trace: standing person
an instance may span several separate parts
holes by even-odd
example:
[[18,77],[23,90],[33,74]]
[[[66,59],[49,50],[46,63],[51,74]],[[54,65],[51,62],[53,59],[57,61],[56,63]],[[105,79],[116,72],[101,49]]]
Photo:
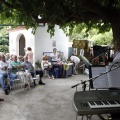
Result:
[[72,54],[70,58],[71,62],[75,63],[74,64],[75,75],[76,74],[78,74],[78,70],[77,72],[78,68],[78,65],[80,61],[80,58],[79,58],[73,54]]
[[[24,69],[28,71],[30,74],[31,72],[31,74],[33,78],[35,74],[40,76],[38,77],[40,78],[39,81],[39,85],[44,85],[46,84],[42,82],[43,72],[42,70],[34,70],[34,68],[32,64],[28,61],[28,57],[26,56],[24,56],[24,63],[23,61],[22,66],[24,66]],[[35,84],[35,83],[34,82],[34,84]]]
[[32,48],[30,47],[28,47],[26,51],[26,56],[28,57],[28,61],[32,63],[33,65],[33,55]]
[[[8,73],[8,69],[11,69],[11,67],[10,67],[8,62],[6,60],[4,55],[1,55],[0,68],[0,83],[2,87],[3,91],[5,91],[5,94],[8,95],[9,94],[10,86],[12,86],[12,85],[14,81],[17,77],[18,76],[13,73],[9,71]],[[9,77],[10,79],[10,81],[8,85],[5,84],[4,79],[6,78]]]

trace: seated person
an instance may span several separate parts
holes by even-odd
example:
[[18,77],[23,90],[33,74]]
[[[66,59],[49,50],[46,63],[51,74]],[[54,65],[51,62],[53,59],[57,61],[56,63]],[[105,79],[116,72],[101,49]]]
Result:
[[[8,62],[7,63],[4,55],[1,55],[0,68],[0,83],[2,87],[2,88],[5,92],[6,96],[7,95],[9,94],[10,86],[12,86],[12,85],[14,81],[17,77],[18,76],[13,73],[9,71],[8,73],[8,70],[11,69]],[[10,81],[8,85],[5,85],[4,79],[6,78],[9,77],[10,79]]]
[[58,56],[57,49],[55,47],[53,50],[53,53],[50,54],[50,56],[52,59],[52,61],[57,61],[58,60]]
[[[22,80],[24,81],[22,82],[29,82],[31,87],[32,87],[32,85],[31,74],[29,73],[24,72],[24,67],[21,63],[21,62],[17,60],[17,56],[15,55],[12,56],[13,61],[11,61],[11,64],[10,62],[12,72],[14,72],[17,76],[18,74],[18,78],[20,78]],[[25,83],[25,88],[27,84]]]
[[59,53],[57,57],[58,57],[57,60],[58,62],[62,61],[62,55]]
[[49,62],[48,61],[47,56],[43,56],[41,63],[41,66],[43,70],[47,70],[48,73],[47,74],[50,79],[52,77],[54,79],[55,79],[53,73],[52,64]]
[[78,74],[78,71],[77,73],[78,69],[78,65],[80,61],[80,58],[79,58],[73,54],[70,56],[71,63],[72,61],[74,64],[75,75],[76,74]]
[[[39,85],[44,85],[46,84],[42,82],[43,72],[42,70],[34,70],[34,68],[31,62],[28,61],[28,57],[26,56],[24,56],[24,63],[23,61],[22,66],[24,66],[24,69],[27,70],[28,70],[29,74],[30,72],[33,78],[34,76],[36,75],[34,74],[39,75],[40,80],[39,81]],[[35,82],[34,83],[35,85]]]
[[6,53],[6,57],[5,57],[8,62],[10,58],[10,54],[8,53]]
[[18,61],[22,64],[24,61],[23,56],[18,56]]

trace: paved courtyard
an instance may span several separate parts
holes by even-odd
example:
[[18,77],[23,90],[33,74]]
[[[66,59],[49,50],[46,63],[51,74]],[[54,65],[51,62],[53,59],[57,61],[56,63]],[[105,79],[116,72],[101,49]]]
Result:
[[[0,102],[0,120],[75,120],[76,118],[76,114],[73,105],[73,97],[75,92],[75,88],[71,88],[71,86],[81,82],[81,80],[88,80],[88,75],[73,75],[73,76],[65,78],[60,78],[53,80],[54,79],[49,79],[46,77],[43,78],[43,82],[47,83],[46,84],[45,86],[40,86],[38,85],[34,88],[32,88],[31,93],[28,89],[24,90],[19,90],[15,91],[15,89],[12,94],[8,95],[5,95],[1,88],[0,91],[0,96],[2,99],[3,97],[5,101],[4,102]],[[91,120],[101,120],[96,116],[92,116]],[[82,90],[81,85],[80,87],[79,85],[78,90]],[[82,119],[80,118],[82,117],[78,117],[78,120]],[[85,120],[86,120],[85,116],[84,119]]]

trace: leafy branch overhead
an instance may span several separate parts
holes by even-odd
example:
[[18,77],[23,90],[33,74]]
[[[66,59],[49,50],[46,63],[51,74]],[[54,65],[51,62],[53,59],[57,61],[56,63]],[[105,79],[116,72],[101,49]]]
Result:
[[97,28],[99,28],[100,32],[109,31],[111,27],[112,28],[113,34],[113,38],[116,39],[120,39],[120,33],[119,35],[120,29],[120,0],[57,0],[59,1],[53,0],[0,0],[0,16],[1,14],[0,24],[11,24],[15,26],[20,25],[25,25],[27,29],[33,27],[35,32],[37,27],[38,27],[40,23],[46,24],[47,22],[48,26],[48,30],[53,36],[54,32],[54,28],[55,24],[59,25],[64,31],[68,32],[68,28],[69,28],[69,32],[72,33],[72,29],[74,25],[77,25],[84,22],[88,28],[87,31],[92,27]]

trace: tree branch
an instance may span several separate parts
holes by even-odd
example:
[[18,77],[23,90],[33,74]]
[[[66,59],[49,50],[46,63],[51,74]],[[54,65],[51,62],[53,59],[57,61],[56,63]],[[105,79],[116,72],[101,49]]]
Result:
[[21,5],[19,4],[15,4],[14,2],[14,5],[9,3],[4,0],[0,0],[1,4],[2,3],[7,7],[13,9],[17,9],[21,7]]
[[[108,11],[106,8],[101,6],[92,0],[81,0],[83,1],[82,4],[82,8],[83,8],[94,13],[96,13],[103,17],[105,17],[107,15],[107,11]],[[80,6],[81,6],[81,2],[77,1]]]

